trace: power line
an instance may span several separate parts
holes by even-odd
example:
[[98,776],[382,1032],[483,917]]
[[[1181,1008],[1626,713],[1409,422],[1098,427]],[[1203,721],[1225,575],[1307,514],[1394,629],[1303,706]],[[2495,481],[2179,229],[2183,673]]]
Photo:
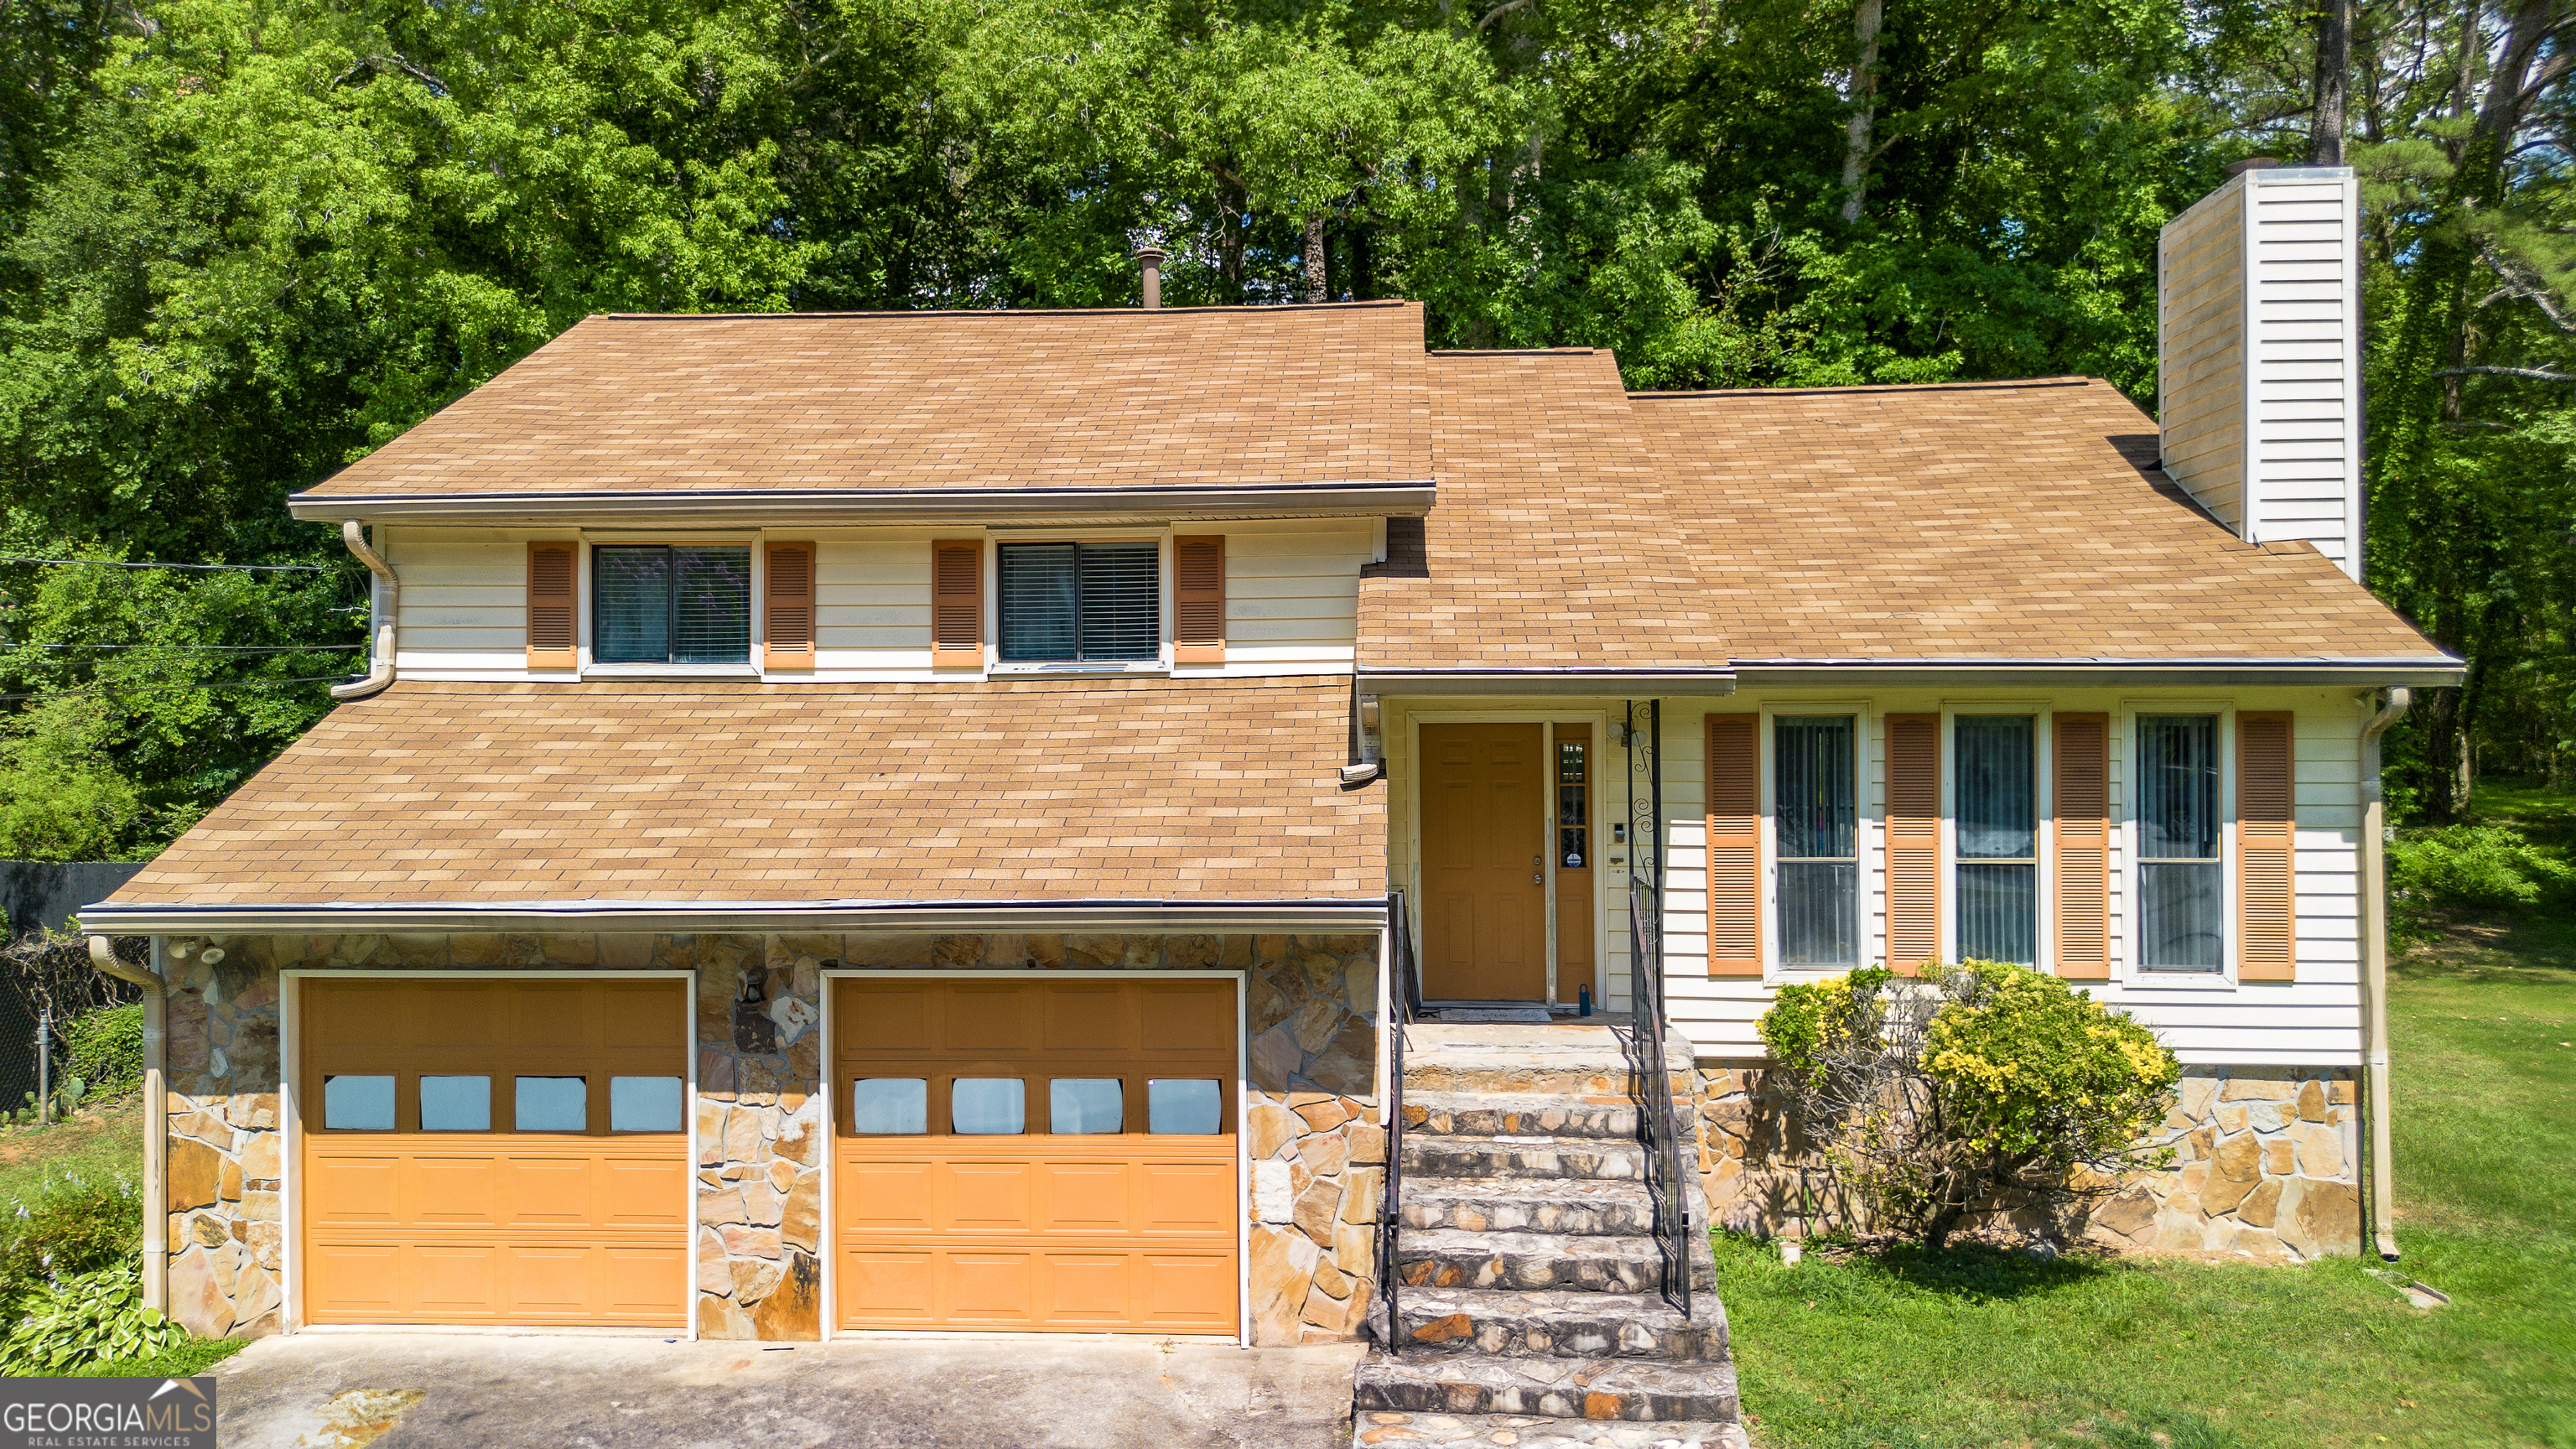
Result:
[[16,702],[77,697],[116,696],[156,689],[199,690],[274,687],[321,682],[345,682],[354,676],[342,674],[262,680],[222,681],[193,684],[174,683],[158,684],[149,683],[111,688],[95,687],[47,692],[0,694],[0,702]]
[[223,564],[47,558],[28,556],[0,555],[0,562],[57,565],[99,566],[138,569],[169,569],[203,571],[294,571],[336,573],[356,570],[361,565],[289,565]]
[[366,647],[362,642],[325,645],[265,646],[211,646],[142,644],[32,643],[0,644],[0,650],[42,649],[47,650],[156,650],[173,653],[240,654],[268,654],[360,650]]

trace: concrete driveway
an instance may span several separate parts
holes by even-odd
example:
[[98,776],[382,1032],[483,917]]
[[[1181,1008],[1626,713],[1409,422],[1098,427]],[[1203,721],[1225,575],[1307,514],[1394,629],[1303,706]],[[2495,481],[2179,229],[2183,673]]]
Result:
[[668,1449],[1228,1449],[1348,1449],[1352,1372],[1359,1345],[1249,1350],[1223,1345],[1130,1338],[868,1339],[785,1346],[597,1336],[330,1332],[262,1340],[217,1368],[223,1449]]

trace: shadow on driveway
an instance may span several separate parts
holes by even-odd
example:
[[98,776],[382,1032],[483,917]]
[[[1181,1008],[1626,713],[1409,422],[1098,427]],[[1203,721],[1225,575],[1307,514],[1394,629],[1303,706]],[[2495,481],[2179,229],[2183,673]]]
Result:
[[1145,1338],[863,1339],[786,1346],[593,1336],[419,1333],[312,1333],[262,1340],[217,1368],[223,1449],[710,1449],[1334,1449],[1347,1449],[1355,1344],[1259,1350]]

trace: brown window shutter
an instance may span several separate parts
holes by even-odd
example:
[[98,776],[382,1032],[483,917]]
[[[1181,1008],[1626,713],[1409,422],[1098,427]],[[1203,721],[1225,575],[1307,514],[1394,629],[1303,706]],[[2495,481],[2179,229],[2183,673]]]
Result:
[[810,542],[774,542],[767,544],[765,561],[764,660],[766,668],[813,669],[816,663],[816,606],[815,545]]
[[1712,714],[1707,721],[1707,823],[1709,898],[1708,970],[1711,976],[1759,976],[1763,970],[1760,849],[1759,718],[1757,714]]
[[1174,537],[1174,659],[1176,663],[1223,663],[1225,656],[1225,611],[1226,591],[1225,540],[1223,535]]
[[2237,717],[2237,898],[2240,981],[2292,981],[2295,973],[2295,840],[2293,715],[2286,713],[2240,713]]
[[1923,963],[1940,958],[1939,716],[1934,714],[1889,715],[1885,718],[1888,798],[1886,879],[1887,965],[1900,972],[1911,973]]
[[981,577],[984,548],[982,540],[944,540],[931,544],[933,582],[932,661],[934,668],[981,668],[985,662],[981,632],[983,593]]
[[2109,717],[2099,713],[2060,713],[2053,716],[2052,780],[2055,971],[2062,978],[2107,981],[2110,971],[2108,904],[2110,841],[2108,765]]
[[527,547],[527,597],[526,666],[531,669],[577,669],[576,610],[577,544],[570,542],[530,542]]

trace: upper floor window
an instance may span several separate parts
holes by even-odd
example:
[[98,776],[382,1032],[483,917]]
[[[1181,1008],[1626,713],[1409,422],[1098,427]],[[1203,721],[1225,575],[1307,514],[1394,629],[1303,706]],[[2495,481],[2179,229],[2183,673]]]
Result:
[[1859,874],[1853,719],[1847,716],[1782,717],[1774,721],[1774,783],[1781,963],[1792,968],[1832,968],[1857,966]]
[[1159,546],[1153,541],[1088,543],[1004,543],[998,545],[1000,657],[1004,662],[1152,662],[1161,658]]
[[602,663],[745,663],[750,659],[751,551],[748,546],[649,546],[617,545],[594,547],[594,659]]
[[2141,966],[2148,970],[2217,972],[2224,964],[2223,894],[2220,831],[2219,723],[2217,715],[2140,715],[2138,722],[2139,797],[2138,826]]
[[2033,965],[2037,959],[2038,913],[2034,721],[2028,716],[1964,716],[1954,722],[1954,754],[1958,955],[1962,958]]

